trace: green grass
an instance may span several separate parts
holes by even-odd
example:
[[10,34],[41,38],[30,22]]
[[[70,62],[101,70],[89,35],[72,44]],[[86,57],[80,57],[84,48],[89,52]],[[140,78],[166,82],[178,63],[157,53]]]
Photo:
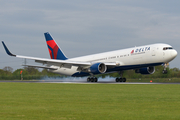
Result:
[[0,119],[5,120],[27,120],[32,119],[39,120],[37,119],[43,120],[47,119],[48,120],[94,120],[133,120],[180,120],[180,85],[151,85],[137,85],[115,84],[63,84],[41,83],[0,83]]
[[127,78],[127,82],[150,82],[152,79],[152,82],[157,83],[179,83],[180,82],[180,78],[143,78],[135,79]]

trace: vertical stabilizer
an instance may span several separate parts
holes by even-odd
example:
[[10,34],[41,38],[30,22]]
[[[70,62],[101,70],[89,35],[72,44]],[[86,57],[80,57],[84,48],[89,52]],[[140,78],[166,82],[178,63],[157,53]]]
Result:
[[63,52],[59,47],[55,41],[48,32],[43,34],[45,35],[45,37],[49,52],[51,59],[65,60],[68,59]]

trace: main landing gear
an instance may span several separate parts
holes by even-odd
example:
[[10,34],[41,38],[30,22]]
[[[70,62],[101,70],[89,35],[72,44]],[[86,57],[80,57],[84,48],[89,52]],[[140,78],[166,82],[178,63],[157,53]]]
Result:
[[116,82],[126,82],[126,78],[116,78]]
[[88,77],[87,80],[87,82],[98,82],[98,78],[94,77]]
[[118,73],[120,76],[120,78],[116,78],[116,80],[114,81],[119,82],[126,82],[126,78],[123,78],[123,71],[119,71]]

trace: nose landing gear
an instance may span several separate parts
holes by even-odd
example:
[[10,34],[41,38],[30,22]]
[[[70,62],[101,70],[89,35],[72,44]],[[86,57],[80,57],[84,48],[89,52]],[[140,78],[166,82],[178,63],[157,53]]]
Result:
[[163,70],[163,74],[167,74],[168,73],[167,70]]
[[166,63],[162,66],[164,66],[163,74],[167,74],[168,72],[167,73],[167,68],[169,64],[167,63]]

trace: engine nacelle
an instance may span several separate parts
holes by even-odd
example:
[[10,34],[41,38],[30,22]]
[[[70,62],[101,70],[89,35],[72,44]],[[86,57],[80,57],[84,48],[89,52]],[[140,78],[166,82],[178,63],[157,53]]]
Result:
[[137,73],[140,73],[145,75],[148,74],[153,74],[155,71],[155,67],[149,67],[145,68],[141,68],[134,71]]
[[103,63],[97,63],[93,64],[89,69],[89,72],[96,74],[101,73],[105,73],[107,69],[106,65]]

